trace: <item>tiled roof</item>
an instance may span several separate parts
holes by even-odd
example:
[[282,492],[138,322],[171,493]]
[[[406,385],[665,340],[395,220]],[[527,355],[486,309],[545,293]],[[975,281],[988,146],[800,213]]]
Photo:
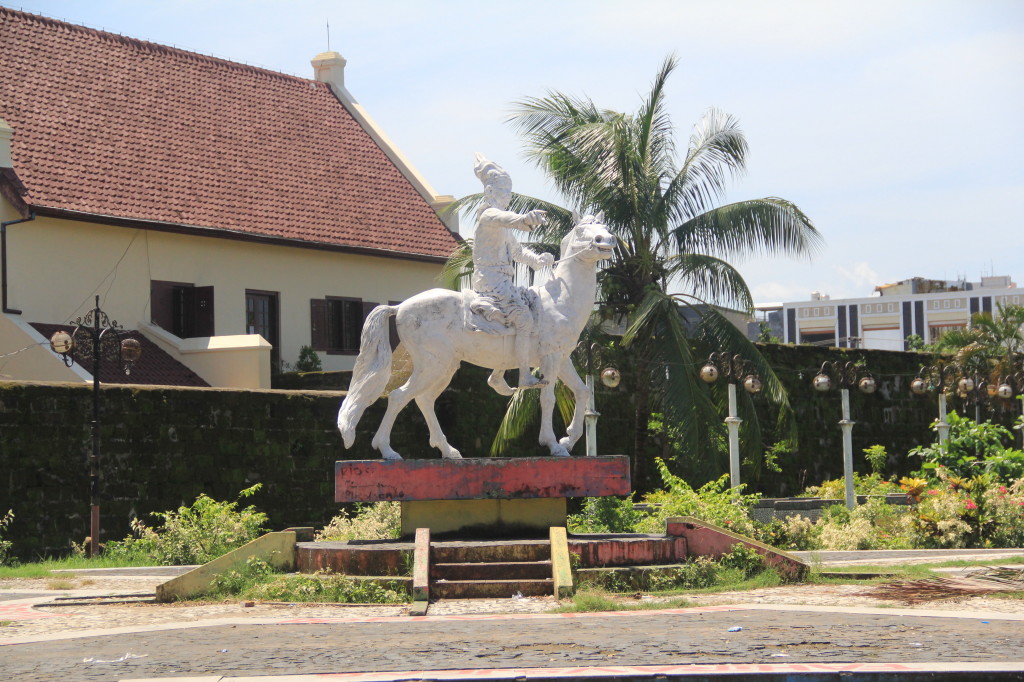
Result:
[[[122,365],[114,361],[101,360],[99,377],[101,383],[207,387],[210,385],[190,369],[176,360],[144,336],[139,331],[129,330],[122,333],[122,337],[128,337],[138,340],[142,347],[142,355],[132,368],[129,375],[125,375]],[[30,323],[33,328],[48,339],[58,330],[73,332],[74,326],[37,323]],[[73,353],[75,362],[91,375],[93,362],[91,353],[85,357],[77,351]],[[115,341],[104,338],[104,346],[113,347]]]
[[220,229],[248,235],[443,258],[452,251],[457,241],[426,202],[325,84],[91,29],[0,7],[0,115],[14,130],[12,152],[15,171],[25,187],[24,202],[45,213],[46,209],[148,221],[167,225]]

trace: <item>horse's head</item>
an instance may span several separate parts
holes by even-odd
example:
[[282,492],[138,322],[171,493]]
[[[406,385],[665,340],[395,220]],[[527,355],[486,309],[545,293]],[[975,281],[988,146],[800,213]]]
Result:
[[615,237],[603,223],[604,215],[603,211],[596,215],[588,215],[580,218],[574,214],[577,219],[575,228],[561,241],[560,260],[577,258],[593,262],[610,258],[615,248],[617,242]]

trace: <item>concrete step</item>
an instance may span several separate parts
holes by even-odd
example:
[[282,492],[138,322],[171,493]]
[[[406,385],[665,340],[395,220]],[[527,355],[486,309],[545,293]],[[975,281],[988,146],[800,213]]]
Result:
[[532,562],[550,560],[550,542],[546,540],[514,540],[510,541],[440,541],[431,543],[431,563],[441,563],[509,562]]
[[480,580],[466,581],[460,580],[431,582],[431,598],[450,599],[491,598],[509,598],[517,595],[526,596],[549,596],[553,594],[554,584],[552,578],[531,580]]
[[552,577],[552,564],[550,560],[531,562],[494,562],[436,563],[431,566],[431,577],[435,580],[462,581],[542,579],[548,579]]

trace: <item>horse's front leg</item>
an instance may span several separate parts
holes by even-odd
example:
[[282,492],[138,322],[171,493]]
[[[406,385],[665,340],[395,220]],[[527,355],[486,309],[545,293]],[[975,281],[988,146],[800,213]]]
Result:
[[584,432],[586,411],[590,398],[590,389],[578,374],[571,360],[567,357],[559,370],[558,377],[570,390],[573,394],[575,405],[573,416],[567,430],[567,435],[558,442],[568,451],[572,449]]
[[540,444],[548,448],[552,456],[567,457],[570,453],[557,439],[553,430],[553,413],[555,405],[555,388],[560,357],[555,356],[545,356],[541,363],[541,371],[544,376],[550,378],[547,384],[541,388],[540,398],[541,410],[541,424],[539,440]]

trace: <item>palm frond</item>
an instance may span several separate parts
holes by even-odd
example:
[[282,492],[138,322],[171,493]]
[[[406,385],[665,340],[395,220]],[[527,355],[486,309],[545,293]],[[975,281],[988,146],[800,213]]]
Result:
[[724,194],[728,180],[745,171],[747,143],[736,119],[716,109],[710,109],[696,126],[690,140],[686,157],[680,169],[669,182],[664,193],[664,209],[671,222],[680,222],[694,217],[714,207]]
[[439,276],[440,281],[442,286],[455,291],[459,291],[469,285],[474,270],[472,257],[473,253],[473,239],[466,239],[458,244],[445,263]]
[[507,451],[511,444],[523,435],[529,427],[535,425],[539,412],[539,390],[527,390],[525,391],[516,391],[509,403],[490,448],[490,456],[499,456]]
[[679,252],[709,253],[721,256],[775,255],[780,254],[810,257],[822,247],[823,239],[811,221],[797,206],[783,199],[770,197],[728,204],[705,212],[683,223],[672,231]]
[[752,312],[754,305],[752,295],[740,272],[727,262],[714,257],[696,253],[686,253],[666,259],[669,277],[687,287],[686,298],[695,298],[703,302]]
[[[513,443],[524,436],[531,427],[537,427],[540,410],[540,390],[517,390],[511,399],[490,448],[489,456],[499,456],[506,453]],[[565,425],[571,421],[575,406],[571,391],[562,383],[558,382],[555,387],[556,406]]]

